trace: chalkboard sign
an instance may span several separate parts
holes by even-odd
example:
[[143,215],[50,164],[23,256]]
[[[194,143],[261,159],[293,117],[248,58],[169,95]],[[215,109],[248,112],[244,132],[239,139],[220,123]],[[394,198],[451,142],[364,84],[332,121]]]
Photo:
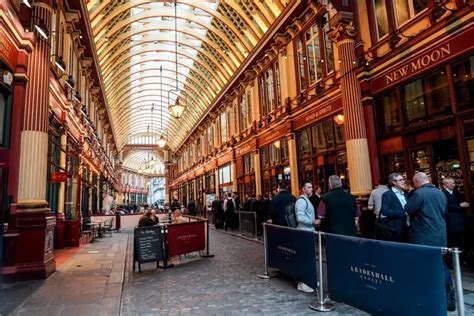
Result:
[[141,274],[141,263],[157,262],[158,267],[158,262],[164,258],[163,251],[162,242],[161,227],[154,226],[152,227],[142,227],[134,229],[134,259],[133,270],[135,270],[135,262],[138,262],[139,271]]

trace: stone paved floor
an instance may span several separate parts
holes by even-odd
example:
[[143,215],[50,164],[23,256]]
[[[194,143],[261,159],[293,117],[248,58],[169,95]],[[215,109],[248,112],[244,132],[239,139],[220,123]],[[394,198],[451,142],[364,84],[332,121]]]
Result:
[[[111,237],[106,237],[85,246],[57,269],[57,271],[45,281],[24,282],[10,286],[3,286],[0,291],[0,306],[3,300],[8,302],[10,297],[14,297],[17,307],[12,311],[12,304],[5,303],[5,310],[0,309],[0,314],[23,315],[43,315],[47,316],[60,315],[119,315],[125,264],[127,240],[131,235],[127,233],[115,234]],[[19,300],[23,293],[23,303]],[[24,294],[30,287],[34,287]]]
[[[18,283],[13,285],[0,285],[0,315],[69,315],[236,315],[315,315],[307,306],[316,300],[316,295],[296,291],[296,284],[292,281],[281,277],[268,280],[258,279],[257,274],[263,273],[263,245],[253,240],[239,238],[236,233],[227,233],[210,229],[211,252],[216,256],[212,258],[202,258],[196,253],[174,260],[175,266],[167,270],[157,269],[153,263],[142,265],[142,275],[132,271],[132,234],[125,232],[104,238],[98,242],[87,245],[69,259],[48,280]],[[474,273],[463,272],[463,283],[465,291],[466,315],[474,315]],[[365,315],[367,314],[345,304],[337,303],[336,311],[324,315]]]

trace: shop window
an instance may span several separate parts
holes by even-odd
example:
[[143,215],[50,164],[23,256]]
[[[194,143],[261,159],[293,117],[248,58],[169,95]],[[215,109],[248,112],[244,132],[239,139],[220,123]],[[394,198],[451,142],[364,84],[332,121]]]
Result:
[[471,56],[466,59],[452,66],[452,73],[455,92],[456,99],[458,110],[462,110],[468,108],[474,108],[474,82],[473,78],[474,70],[474,56]]
[[281,152],[281,160],[283,161],[287,161],[289,160],[289,156],[288,141],[286,137],[285,137],[280,140]]
[[379,118],[379,122],[383,122],[383,124],[379,124],[380,130],[382,134],[398,132],[402,130],[402,118],[397,95],[398,91],[396,90],[392,90],[382,95],[375,98],[375,102],[378,113],[381,117]]
[[298,149],[299,157],[301,157],[307,154],[310,154],[311,150],[310,151],[310,146],[309,129],[305,129],[298,133],[297,132],[297,137]]
[[211,124],[207,129],[207,154],[210,154],[213,148],[213,129]]
[[342,124],[335,124],[335,139],[336,145],[345,145],[345,140],[344,125]]
[[402,87],[402,104],[404,105],[407,119],[409,125],[420,121],[424,121],[436,116],[437,116],[451,112],[448,83],[445,71],[441,70],[410,83]]
[[406,172],[405,159],[403,153],[394,153],[396,154],[384,155],[383,158],[383,175],[387,175],[393,172],[397,172],[402,174],[406,177]]
[[334,59],[332,45],[327,33],[330,29],[327,21],[329,16],[327,15],[316,17],[316,22],[303,32],[305,33],[301,35],[302,38],[297,40],[296,44],[298,65],[300,82],[300,90],[303,91],[309,86],[313,85],[334,70]]
[[275,108],[275,98],[274,85],[273,70],[271,67],[266,71],[265,76],[266,96],[266,103],[265,112],[267,113],[272,112]]
[[331,119],[328,119],[312,127],[313,147],[313,152],[324,152],[334,147],[333,125]]
[[226,166],[219,168],[219,184],[223,184],[232,182],[231,173],[231,167],[230,165],[226,165]]

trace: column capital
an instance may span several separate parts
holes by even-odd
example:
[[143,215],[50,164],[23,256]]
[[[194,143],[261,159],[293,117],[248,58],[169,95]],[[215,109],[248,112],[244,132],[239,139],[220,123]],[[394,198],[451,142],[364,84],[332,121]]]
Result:
[[332,30],[329,34],[330,39],[337,44],[339,42],[346,39],[350,39],[354,40],[357,33],[356,28],[353,22],[354,21],[339,21],[336,26],[332,26]]

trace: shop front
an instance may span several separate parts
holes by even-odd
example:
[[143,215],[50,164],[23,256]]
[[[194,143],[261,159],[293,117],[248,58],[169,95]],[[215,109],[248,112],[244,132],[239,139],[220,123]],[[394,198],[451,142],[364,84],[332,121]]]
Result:
[[342,113],[342,101],[340,97],[336,97],[320,104],[314,106],[311,110],[296,117],[294,124],[296,140],[298,167],[298,176],[300,181],[307,180],[312,181],[314,186],[320,186],[323,192],[328,192],[328,186],[327,181],[330,175],[339,175],[343,183],[344,189],[349,189],[348,166],[344,130],[344,116]]
[[232,171],[231,165],[232,164],[228,163],[218,168],[219,182],[219,195],[221,196],[225,194],[226,195],[229,193],[233,192]]
[[[394,172],[399,172],[406,176],[409,184],[414,174],[419,171],[425,172],[436,186],[440,186],[444,177],[453,177],[461,195],[469,201],[473,199],[474,153],[474,83],[472,78],[474,69],[474,56],[469,42],[474,33],[471,29],[449,37],[449,40],[442,41],[400,61],[380,76],[373,79],[371,85],[374,98],[380,167],[382,176]],[[402,79],[400,73],[405,74]]]
[[255,164],[256,138],[235,149],[236,161],[236,172],[237,184],[238,192],[242,201],[244,200],[245,193],[252,197],[252,194],[256,194]]

